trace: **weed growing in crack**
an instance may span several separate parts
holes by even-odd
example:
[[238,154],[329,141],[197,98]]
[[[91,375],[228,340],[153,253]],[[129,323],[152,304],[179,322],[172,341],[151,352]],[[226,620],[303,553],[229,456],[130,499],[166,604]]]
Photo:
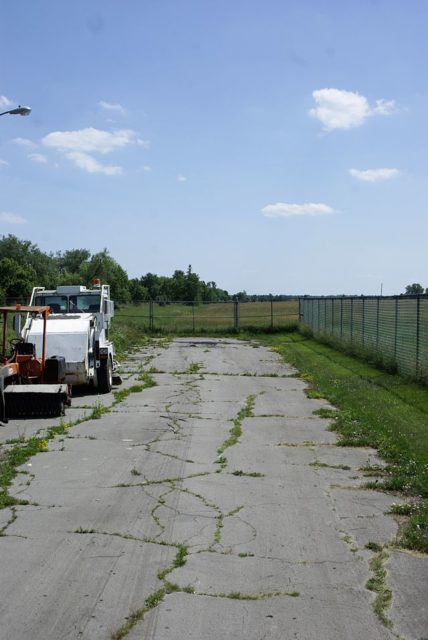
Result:
[[365,465],[358,470],[362,471],[364,476],[369,477],[383,477],[388,475],[388,468],[380,465]]
[[150,374],[152,373],[156,373],[156,370],[151,370],[148,372],[143,372],[138,376],[138,380],[142,381],[144,383],[143,387],[144,389],[149,388],[156,386],[157,386],[157,383]]
[[88,420],[93,420],[101,418],[103,415],[110,412],[110,409],[100,403],[97,403],[92,409],[92,410],[89,416],[88,415]]
[[232,475],[237,476],[241,476],[257,478],[265,477],[265,474],[258,472],[246,472],[242,470],[236,470],[232,472]]
[[309,466],[311,466],[319,468],[327,468],[345,470],[351,470],[351,467],[348,465],[333,465],[321,462],[319,459],[316,459],[310,463],[309,462]]
[[365,548],[372,551],[376,553],[378,553],[382,551],[382,546],[375,542],[371,541],[369,541],[369,542],[365,544]]
[[378,618],[386,627],[391,628],[393,623],[387,617],[385,612],[390,605],[392,598],[392,592],[388,589],[386,579],[388,575],[384,566],[389,557],[385,550],[381,550],[370,562],[370,568],[374,575],[366,582],[366,588],[377,594],[373,604],[373,609]]
[[132,468],[131,470],[131,474],[135,476],[140,476],[143,474],[135,468]]
[[186,373],[190,374],[194,374],[199,373],[200,370],[202,369],[203,365],[202,363],[195,362],[191,362],[188,366],[185,372]]
[[224,518],[223,514],[220,514],[217,518],[217,524],[216,529],[214,533],[214,542],[218,544],[221,542],[221,531],[223,527],[223,522]]
[[313,412],[313,414],[322,418],[329,419],[334,419],[334,420],[338,418],[340,414],[340,411],[323,407],[319,409],[318,409]]
[[300,597],[300,592],[296,591],[288,592],[284,592],[276,591],[274,592],[270,592],[251,594],[247,594],[239,592],[219,593],[201,593],[197,595],[207,596],[215,598],[220,598],[236,600],[251,601],[263,600],[272,598],[277,597]]
[[251,395],[247,397],[245,405],[238,413],[238,415],[233,420],[233,425],[230,431],[230,435],[228,439],[224,441],[222,445],[217,449],[217,453],[221,456],[226,449],[236,444],[242,434],[242,423],[244,419],[248,417],[252,417],[255,400],[255,395]]

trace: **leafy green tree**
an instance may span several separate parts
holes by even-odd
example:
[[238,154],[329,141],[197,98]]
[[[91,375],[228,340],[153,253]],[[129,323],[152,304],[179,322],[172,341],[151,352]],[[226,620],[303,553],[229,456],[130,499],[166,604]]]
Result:
[[189,264],[185,279],[185,300],[191,302],[197,303],[201,302],[202,298],[202,284],[199,277],[196,273],[192,272],[192,268]]
[[425,290],[421,284],[417,283],[413,283],[406,286],[405,293],[407,295],[417,295],[424,294],[424,292],[428,292],[428,290],[423,291]]
[[18,239],[16,236],[10,234],[7,236],[3,236],[0,240],[0,259],[7,258],[14,260],[18,265],[31,267],[36,275],[34,286],[40,286],[51,287],[56,286],[58,278],[58,270],[53,257],[48,255],[40,250],[37,246],[30,241]]
[[156,275],[149,272],[145,275],[140,278],[140,284],[147,289],[148,293],[148,299],[155,300],[158,294],[159,284],[159,277]]
[[186,301],[186,277],[184,271],[180,270],[175,270],[172,277],[171,286],[171,299],[175,301]]
[[21,264],[11,258],[5,257],[0,259],[0,287],[6,300],[13,299],[26,302],[30,295],[33,287],[37,285],[37,275],[33,267],[28,264]]
[[249,297],[246,291],[244,290],[245,291],[238,292],[235,297],[241,302],[247,302],[249,301]]
[[134,303],[145,301],[149,299],[149,293],[147,288],[141,283],[141,279],[135,278],[129,280],[129,290],[131,301]]
[[99,278],[103,282],[110,285],[112,298],[118,302],[128,302],[130,298],[128,277],[125,271],[109,254],[106,248],[102,251],[93,255],[89,261],[81,267],[81,272],[85,286],[91,286],[95,278]]
[[55,257],[56,264],[61,274],[67,273],[68,274],[78,274],[84,265],[88,263],[91,256],[90,250],[84,249],[74,249],[72,250],[67,250],[62,253],[58,252]]

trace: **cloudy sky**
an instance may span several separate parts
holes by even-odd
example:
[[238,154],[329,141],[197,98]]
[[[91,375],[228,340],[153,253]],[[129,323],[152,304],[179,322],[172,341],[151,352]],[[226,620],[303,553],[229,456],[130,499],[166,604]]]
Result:
[[334,294],[379,294],[395,294],[415,280],[428,287],[427,251],[428,149],[427,1],[423,0],[126,0],[75,0],[67,3],[56,0],[32,0],[26,3],[2,2],[0,29],[2,52],[0,80],[0,112],[21,104],[33,107],[29,117],[7,115],[0,118],[0,232],[31,240],[46,252],[83,247],[95,252],[107,247],[132,278],[150,271],[165,276],[190,264],[199,275],[232,292]]

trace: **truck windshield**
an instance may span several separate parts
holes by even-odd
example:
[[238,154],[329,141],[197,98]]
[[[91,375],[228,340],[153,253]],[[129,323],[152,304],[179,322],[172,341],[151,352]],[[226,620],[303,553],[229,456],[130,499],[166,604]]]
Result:
[[69,296],[69,311],[75,313],[91,313],[100,312],[100,302],[101,298],[99,294],[89,295],[73,295]]
[[50,306],[52,310],[52,313],[66,313],[68,309],[68,303],[67,296],[60,296],[50,294],[52,295],[38,295],[35,297],[34,304],[37,306]]
[[100,294],[89,294],[62,296],[51,294],[40,294],[35,297],[34,304],[39,306],[50,306],[53,314],[76,313],[95,313],[100,312],[101,297]]

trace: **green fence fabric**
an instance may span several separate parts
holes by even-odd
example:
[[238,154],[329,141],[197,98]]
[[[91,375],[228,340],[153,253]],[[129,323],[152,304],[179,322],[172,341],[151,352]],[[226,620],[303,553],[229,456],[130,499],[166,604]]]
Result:
[[299,299],[299,319],[301,324],[311,329],[314,334],[329,336],[344,344],[353,346],[388,362],[395,364],[399,373],[412,377],[428,379],[428,295],[416,296],[372,297],[368,296],[318,297],[303,297]]

